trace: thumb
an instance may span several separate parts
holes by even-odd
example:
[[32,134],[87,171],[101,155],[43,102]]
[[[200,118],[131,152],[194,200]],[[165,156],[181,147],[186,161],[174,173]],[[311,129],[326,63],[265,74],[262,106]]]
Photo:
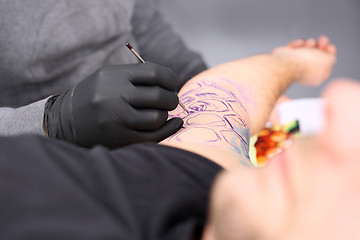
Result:
[[145,133],[145,138],[150,140],[151,141],[159,142],[170,136],[175,133],[181,128],[183,124],[183,120],[180,118],[173,118],[169,120],[166,123],[158,129],[157,130]]

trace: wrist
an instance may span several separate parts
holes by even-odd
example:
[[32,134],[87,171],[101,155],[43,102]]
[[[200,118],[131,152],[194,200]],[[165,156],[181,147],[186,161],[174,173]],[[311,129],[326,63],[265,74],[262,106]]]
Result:
[[276,53],[272,53],[272,57],[276,58],[276,62],[281,70],[281,75],[285,77],[286,78],[289,85],[302,79],[306,70],[307,66],[307,62],[302,58],[298,55],[289,53],[289,54]]
[[74,137],[72,124],[70,120],[72,118],[72,114],[70,104],[70,100],[69,93],[72,91],[67,91],[63,94],[59,95],[55,95],[49,98],[46,103],[44,112],[43,125],[44,131],[47,136],[51,138],[55,138],[65,140],[71,142],[75,142],[75,137]]
[[42,128],[43,126],[43,131],[46,137],[48,137],[48,133],[46,129],[45,112],[43,116],[43,121]]

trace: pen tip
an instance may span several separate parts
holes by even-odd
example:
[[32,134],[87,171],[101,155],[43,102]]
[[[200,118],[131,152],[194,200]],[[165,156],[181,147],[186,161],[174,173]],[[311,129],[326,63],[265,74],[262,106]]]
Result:
[[134,48],[132,47],[127,41],[125,45],[130,49]]

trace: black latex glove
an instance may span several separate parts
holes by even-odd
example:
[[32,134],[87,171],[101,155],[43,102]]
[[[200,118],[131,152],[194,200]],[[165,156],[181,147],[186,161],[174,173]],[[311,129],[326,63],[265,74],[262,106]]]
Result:
[[85,147],[91,147],[98,144],[113,148],[144,141],[158,142],[178,131],[184,122],[180,119],[176,118],[167,121],[168,111],[175,109],[179,101],[176,93],[177,87],[177,77],[170,69],[148,62],[147,63],[111,66],[105,66],[79,83],[73,88],[63,94],[51,97],[46,104],[44,118],[44,127],[47,132],[48,136],[66,140]]

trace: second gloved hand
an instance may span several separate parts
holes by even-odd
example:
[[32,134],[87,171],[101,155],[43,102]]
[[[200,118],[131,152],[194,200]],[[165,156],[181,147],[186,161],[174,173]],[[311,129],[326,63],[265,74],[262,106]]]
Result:
[[182,119],[176,118],[167,121],[168,111],[175,109],[179,101],[176,93],[177,85],[177,76],[169,69],[149,62],[142,64],[135,64],[111,66],[105,66],[79,83],[73,88],[63,94],[51,97],[46,103],[44,118],[44,126],[49,136],[68,141],[86,147],[91,147],[98,144],[111,148],[115,148],[134,143],[148,141],[157,142],[171,135],[180,129],[183,123]]

